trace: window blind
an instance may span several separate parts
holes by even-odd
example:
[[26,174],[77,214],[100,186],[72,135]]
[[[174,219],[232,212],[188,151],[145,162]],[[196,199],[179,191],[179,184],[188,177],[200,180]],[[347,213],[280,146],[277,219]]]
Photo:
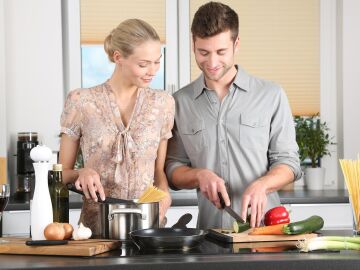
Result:
[[[236,55],[235,61],[251,74],[266,79],[274,81],[281,85],[287,94],[293,115],[311,115],[320,112],[320,0],[221,0],[221,2],[233,8],[239,14],[239,26],[240,48]],[[190,0],[190,26],[195,12],[200,6],[209,1],[199,0]],[[191,60],[191,80],[196,79],[200,73],[192,53]]]
[[136,0],[125,1],[119,0],[80,0],[81,36],[81,44],[102,44],[106,36],[118,25],[124,20],[132,18],[136,18],[143,19],[154,27],[159,35],[162,43],[165,44],[165,0],[150,0],[152,1]]

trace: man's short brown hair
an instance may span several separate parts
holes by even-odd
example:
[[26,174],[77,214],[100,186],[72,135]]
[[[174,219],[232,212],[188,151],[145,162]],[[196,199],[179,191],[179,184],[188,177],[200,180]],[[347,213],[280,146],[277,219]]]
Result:
[[230,30],[231,32],[231,37],[234,42],[238,36],[238,31],[239,25],[238,16],[236,12],[228,6],[219,2],[210,2],[201,6],[196,12],[193,19],[191,29],[194,42],[196,37],[202,38],[206,38],[211,37],[223,32]]

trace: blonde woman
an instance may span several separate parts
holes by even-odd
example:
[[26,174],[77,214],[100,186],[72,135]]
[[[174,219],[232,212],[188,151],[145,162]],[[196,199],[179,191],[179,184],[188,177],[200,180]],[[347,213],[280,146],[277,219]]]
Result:
[[[63,165],[63,175],[65,183],[75,182],[75,186],[84,192],[85,198],[81,215],[81,221],[92,229],[95,235],[99,234],[100,219],[96,191],[103,200],[106,196],[125,199],[133,199],[138,198],[148,185],[153,184],[167,193],[167,197],[160,202],[160,223],[171,203],[167,180],[164,171],[164,164],[168,140],[172,135],[171,131],[174,119],[174,99],[164,91],[157,91],[150,89],[149,85],[159,68],[161,55],[161,45],[159,37],[155,30],[147,23],[138,19],[130,19],[123,22],[106,37],[104,44],[105,50],[110,60],[115,63],[115,69],[109,80],[102,84],[88,89],[79,89],[69,92],[61,118],[61,134],[60,161]],[[79,147],[81,147],[84,161],[84,168],[77,170],[73,169]]]

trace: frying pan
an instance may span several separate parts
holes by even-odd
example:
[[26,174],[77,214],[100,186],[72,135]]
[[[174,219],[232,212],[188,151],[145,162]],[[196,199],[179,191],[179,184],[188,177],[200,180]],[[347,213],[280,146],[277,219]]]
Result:
[[192,216],[191,214],[186,214],[181,217],[177,223],[170,228],[143,229],[130,232],[130,237],[141,250],[151,249],[162,250],[182,250],[186,251],[199,245],[204,239],[206,232],[203,230],[192,228],[186,228],[186,224],[191,220]]
[[[99,203],[112,204],[131,204],[136,205],[136,202],[133,200],[128,200],[115,198],[109,197],[105,197],[105,201],[101,200],[99,193],[96,193],[98,200]],[[83,191],[77,189],[73,183],[68,183],[67,186],[68,190],[72,191],[79,194],[84,195]]]

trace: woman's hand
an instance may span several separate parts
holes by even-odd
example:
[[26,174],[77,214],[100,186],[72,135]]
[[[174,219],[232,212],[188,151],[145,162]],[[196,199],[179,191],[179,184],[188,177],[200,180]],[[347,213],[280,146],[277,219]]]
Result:
[[163,221],[167,221],[166,220],[165,216],[168,209],[171,205],[172,200],[169,192],[167,192],[167,196],[165,198],[160,201],[159,206],[159,222],[164,226],[160,226],[163,227],[167,224]]
[[99,193],[101,200],[105,200],[105,195],[104,190],[100,181],[100,177],[98,173],[94,170],[90,168],[85,168],[78,170],[79,176],[75,182],[75,185],[78,190],[82,190],[84,194],[87,199],[91,199],[90,198],[96,202],[98,201],[98,197],[97,197],[96,193]]

